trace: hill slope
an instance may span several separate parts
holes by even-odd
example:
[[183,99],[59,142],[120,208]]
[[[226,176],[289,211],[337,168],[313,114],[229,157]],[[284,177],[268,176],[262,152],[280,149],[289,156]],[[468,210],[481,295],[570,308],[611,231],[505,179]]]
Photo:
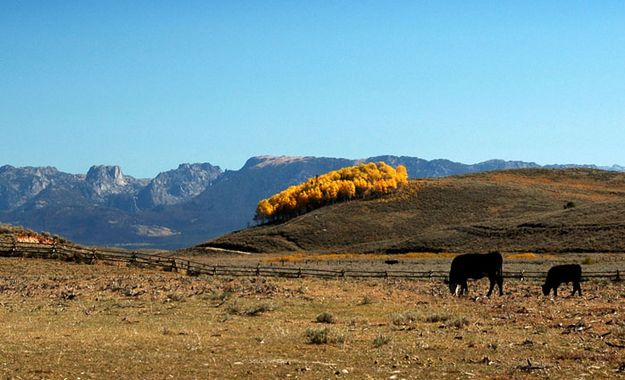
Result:
[[258,252],[306,251],[366,252],[451,251],[457,252],[498,250],[507,251],[590,252],[625,252],[625,174],[587,169],[550,170],[546,169],[523,169],[509,171],[475,174],[437,179],[414,180],[397,193],[377,199],[349,202],[326,207],[281,224],[260,226],[238,231],[200,245]]

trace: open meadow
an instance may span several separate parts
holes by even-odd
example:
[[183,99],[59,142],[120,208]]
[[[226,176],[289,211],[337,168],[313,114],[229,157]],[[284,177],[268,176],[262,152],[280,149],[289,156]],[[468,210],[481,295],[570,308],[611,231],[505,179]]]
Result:
[[[328,280],[311,278],[289,279],[252,277],[192,277],[179,273],[103,264],[89,265],[37,259],[0,258],[0,373],[2,378],[29,379],[148,378],[218,379],[237,378],[363,379],[442,378],[458,379],[499,378],[546,378],[589,379],[625,377],[625,283],[598,279],[583,283],[583,298],[540,296],[540,282],[506,280],[504,297],[484,298],[486,279],[470,284],[470,297],[453,298],[441,280],[357,279]],[[571,293],[568,287],[560,291],[563,296]]]

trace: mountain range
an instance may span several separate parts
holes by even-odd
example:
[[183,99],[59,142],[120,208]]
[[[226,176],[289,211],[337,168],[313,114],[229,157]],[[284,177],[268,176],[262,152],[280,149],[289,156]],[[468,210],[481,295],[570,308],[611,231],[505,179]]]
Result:
[[[224,170],[208,163],[182,164],[176,169],[163,172],[152,179],[140,179],[124,174],[119,166],[92,166],[86,174],[68,174],[51,167],[15,167],[8,165],[0,167],[0,222],[17,225],[62,236],[82,244],[135,247],[165,248],[169,249],[190,246],[214,237],[251,225],[258,201],[316,175],[359,163],[383,161],[394,166],[405,165],[410,178],[444,177],[453,175],[510,169],[537,168],[542,166],[530,162],[495,160],[469,165],[441,159],[429,161],[421,158],[389,155],[356,160],[340,158],[269,156],[251,157],[240,170]],[[598,169],[593,165],[550,165],[543,168],[583,167]],[[603,170],[625,171],[623,167],[614,165]]]

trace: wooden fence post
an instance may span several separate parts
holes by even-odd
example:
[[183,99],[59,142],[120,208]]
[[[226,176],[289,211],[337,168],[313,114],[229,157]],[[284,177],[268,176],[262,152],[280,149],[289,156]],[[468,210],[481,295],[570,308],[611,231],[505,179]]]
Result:
[[616,276],[614,281],[616,282],[620,282],[621,280],[620,276],[620,272],[617,268],[616,272]]
[[172,259],[172,263],[171,270],[173,272],[177,272],[177,267],[176,260],[174,259]]

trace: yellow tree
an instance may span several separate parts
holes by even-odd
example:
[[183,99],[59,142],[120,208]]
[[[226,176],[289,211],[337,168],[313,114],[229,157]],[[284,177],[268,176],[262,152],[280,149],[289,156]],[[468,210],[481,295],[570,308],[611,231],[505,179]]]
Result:
[[297,186],[292,186],[277,194],[258,203],[256,211],[256,219],[260,221],[283,221],[322,206],[333,203],[358,198],[363,198],[385,194],[395,190],[400,186],[405,185],[409,179],[405,166],[392,167],[383,162],[363,164],[334,171],[312,178]]

